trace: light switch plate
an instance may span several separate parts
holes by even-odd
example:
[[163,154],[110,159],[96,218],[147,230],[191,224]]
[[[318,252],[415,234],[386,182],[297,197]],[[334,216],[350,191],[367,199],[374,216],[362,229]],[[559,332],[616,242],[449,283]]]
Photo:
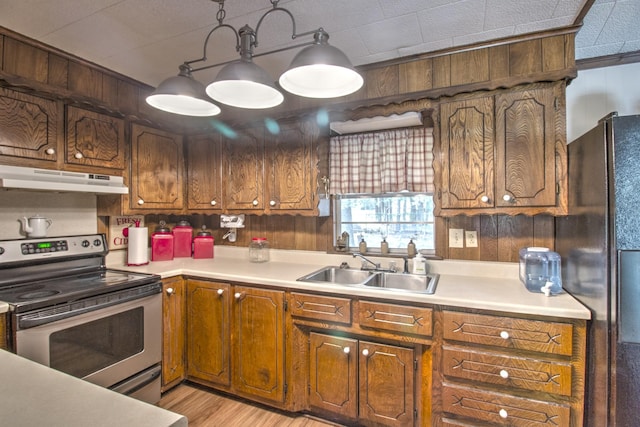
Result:
[[464,230],[462,229],[449,229],[449,247],[452,248],[464,248]]
[[465,231],[465,241],[466,247],[478,247],[477,232],[475,231]]

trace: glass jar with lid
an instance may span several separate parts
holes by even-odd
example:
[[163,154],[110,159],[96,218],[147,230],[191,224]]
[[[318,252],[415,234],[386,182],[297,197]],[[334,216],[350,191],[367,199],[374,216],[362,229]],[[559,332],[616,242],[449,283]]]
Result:
[[259,263],[269,261],[269,244],[266,238],[262,237],[253,237],[249,247],[249,261]]

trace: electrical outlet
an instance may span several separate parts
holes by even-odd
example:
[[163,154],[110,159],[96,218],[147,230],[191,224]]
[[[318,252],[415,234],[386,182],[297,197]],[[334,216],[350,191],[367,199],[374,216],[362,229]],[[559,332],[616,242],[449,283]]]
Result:
[[464,246],[464,230],[462,229],[449,229],[449,247],[452,248],[463,248]]
[[466,247],[478,247],[477,232],[478,231],[465,231],[465,241]]

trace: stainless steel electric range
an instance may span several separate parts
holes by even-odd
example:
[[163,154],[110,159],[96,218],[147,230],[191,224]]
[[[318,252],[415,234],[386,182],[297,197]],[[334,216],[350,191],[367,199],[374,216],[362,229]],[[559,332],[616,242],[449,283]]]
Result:
[[88,381],[152,403],[160,400],[162,302],[160,276],[107,269],[104,261],[108,251],[104,234],[86,235],[0,241],[0,300],[9,304],[9,348],[19,355]]

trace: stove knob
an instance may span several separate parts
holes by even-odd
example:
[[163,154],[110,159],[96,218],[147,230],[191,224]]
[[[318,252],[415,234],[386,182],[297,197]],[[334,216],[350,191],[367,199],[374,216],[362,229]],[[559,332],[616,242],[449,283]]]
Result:
[[95,247],[96,246],[97,247],[101,246],[101,242],[102,243],[100,239],[95,239],[93,243]]
[[90,242],[87,240],[83,240],[81,244],[82,247],[86,248],[90,246]]
[[5,251],[3,247],[0,247],[0,255],[2,255]]

